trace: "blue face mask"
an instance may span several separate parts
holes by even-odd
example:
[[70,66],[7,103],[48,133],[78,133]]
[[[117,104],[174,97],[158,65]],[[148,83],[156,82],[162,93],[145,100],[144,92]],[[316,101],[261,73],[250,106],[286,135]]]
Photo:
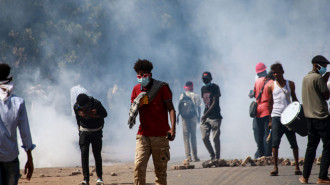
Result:
[[322,75],[326,72],[327,68],[320,65],[317,65],[321,68],[317,71]]
[[207,83],[204,83],[203,81],[203,85],[207,87],[211,85],[211,82]]
[[139,78],[141,79],[137,78],[138,83],[139,83],[144,87],[145,87],[149,84],[150,80],[149,77],[142,77],[144,78]]

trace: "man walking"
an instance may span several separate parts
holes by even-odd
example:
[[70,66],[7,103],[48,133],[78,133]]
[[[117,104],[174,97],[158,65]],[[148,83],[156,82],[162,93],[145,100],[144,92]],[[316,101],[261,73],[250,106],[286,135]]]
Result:
[[[209,153],[211,158],[211,162],[217,162],[220,158],[220,129],[222,118],[220,111],[219,99],[221,95],[219,86],[215,83],[211,83],[212,79],[212,76],[210,72],[205,72],[202,74],[203,86],[201,89],[201,94],[205,105],[204,114],[201,119],[201,125],[200,125],[202,136],[203,141],[205,146]],[[212,130],[212,138],[214,143],[215,153],[214,151],[209,138]]]
[[[137,185],[146,185],[146,176],[147,164],[150,157],[152,155],[156,179],[155,183],[158,185],[167,185],[167,164],[170,159],[169,144],[169,140],[173,141],[175,137],[176,127],[176,116],[172,101],[172,93],[167,83],[156,80],[152,78],[152,72],[153,66],[151,62],[147,60],[139,60],[134,64],[134,69],[137,74],[137,80],[139,84],[135,85],[132,92],[130,115],[128,123],[130,128],[134,127],[136,115],[139,113],[140,124],[136,138],[136,148],[134,174],[134,183]],[[171,128],[168,123],[168,113],[169,113],[171,124]]]
[[31,152],[35,147],[32,141],[28,119],[24,100],[21,98],[13,94],[13,89],[14,85],[12,76],[10,74],[11,69],[9,65],[4,63],[0,63],[0,184],[5,185],[17,185],[20,177],[19,161],[18,157],[19,153],[17,141],[17,128],[19,129],[23,147],[27,154],[27,161],[25,165],[24,173],[27,174],[26,177],[29,181],[31,179],[34,169],[32,156]]
[[330,180],[328,176],[328,170],[330,162],[330,121],[327,102],[326,102],[329,98],[329,91],[326,84],[329,78],[329,72],[326,72],[326,67],[330,62],[324,57],[320,55],[316,55],[312,60],[313,69],[304,77],[302,85],[302,96],[304,112],[307,121],[308,141],[305,155],[305,159],[303,169],[303,176],[298,180],[302,183],[308,183],[308,179],[311,173],[312,165],[313,165],[316,153],[316,150],[321,138],[323,143],[323,148],[319,174],[317,184],[330,184]]
[[267,143],[266,141],[269,131],[268,125],[269,121],[270,111],[269,113],[268,105],[269,97],[266,89],[267,89],[269,84],[273,83],[273,80],[271,79],[267,76],[266,67],[263,63],[259,62],[256,66],[256,74],[257,72],[259,78],[255,81],[254,90],[254,97],[256,98],[257,106],[257,113],[256,117],[253,122],[253,125],[254,135],[257,145],[257,151],[254,156],[256,159],[263,156],[271,156],[271,142]]
[[290,144],[292,149],[295,162],[295,175],[300,175],[302,174],[299,168],[298,158],[299,156],[298,147],[295,132],[289,129],[281,123],[281,115],[284,110],[291,102],[290,97],[291,97],[293,101],[298,101],[295,92],[295,85],[293,81],[285,80],[283,75],[284,71],[282,66],[280,63],[276,63],[271,66],[271,71],[275,79],[274,83],[269,84],[267,91],[268,91],[269,99],[268,104],[269,112],[271,112],[271,118],[269,122],[269,126],[272,130],[272,147],[274,166],[274,170],[270,172],[270,176],[278,176],[278,151],[282,136],[285,134]]
[[81,151],[81,155],[82,167],[84,179],[81,183],[81,185],[89,185],[89,179],[90,181],[89,172],[89,148],[91,143],[92,149],[95,161],[96,171],[98,178],[96,182],[97,185],[103,185],[104,183],[102,179],[102,159],[101,155],[103,131],[102,131],[104,124],[104,118],[107,117],[107,112],[103,106],[100,101],[84,94],[78,94],[77,98],[73,108],[75,113],[79,131],[79,143]]
[[[200,160],[197,155],[196,131],[196,126],[200,119],[201,107],[200,109],[201,103],[200,98],[197,94],[193,92],[193,82],[189,81],[185,84],[184,88],[186,92],[181,94],[180,97],[179,108],[179,112],[177,121],[179,124],[179,115],[181,115],[182,119],[183,135],[185,151],[186,158],[189,162],[193,161],[195,162],[200,161]],[[192,151],[192,155],[191,157],[190,146],[191,145]]]

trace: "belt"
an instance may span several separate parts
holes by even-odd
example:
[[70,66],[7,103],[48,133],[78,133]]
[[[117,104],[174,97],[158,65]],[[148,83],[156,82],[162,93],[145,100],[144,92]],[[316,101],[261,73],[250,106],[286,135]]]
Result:
[[102,129],[102,126],[98,128],[85,128],[81,126],[79,126],[79,131],[89,131],[94,132]]

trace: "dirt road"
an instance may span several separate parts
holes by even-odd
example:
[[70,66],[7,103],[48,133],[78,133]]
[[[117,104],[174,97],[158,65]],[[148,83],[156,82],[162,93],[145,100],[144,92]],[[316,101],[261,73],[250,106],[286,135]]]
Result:
[[[279,166],[279,176],[274,176],[276,177],[269,176],[269,172],[272,170],[272,166],[258,166],[234,167],[202,168],[202,162],[192,163],[191,164],[195,165],[195,169],[185,170],[171,170],[169,166],[176,165],[181,165],[181,161],[171,162],[170,161],[168,169],[168,185],[235,185],[296,185],[300,184],[298,181],[299,176],[294,175],[294,166]],[[71,176],[72,172],[81,171],[81,167],[73,167],[71,168],[41,168],[35,169],[35,172],[31,181],[27,181],[26,179],[22,178],[19,182],[20,185],[78,185],[83,178],[81,174]],[[109,166],[104,166],[103,170],[104,174],[103,178],[106,185],[125,184],[133,184],[133,162],[129,163],[119,163]],[[148,184],[154,184],[155,176],[153,172],[153,166],[151,161],[149,161],[149,166],[147,172],[147,180]],[[316,183],[319,166],[314,164],[310,179],[310,183]],[[94,183],[97,177],[94,171],[91,180],[91,184],[96,184]]]

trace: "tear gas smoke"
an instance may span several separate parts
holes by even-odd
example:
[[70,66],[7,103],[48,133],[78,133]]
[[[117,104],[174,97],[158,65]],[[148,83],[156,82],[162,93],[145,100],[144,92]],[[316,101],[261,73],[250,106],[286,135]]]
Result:
[[[34,67],[31,74],[14,74],[23,76],[16,80],[22,88],[16,94],[24,96],[28,104],[29,116],[33,140],[37,147],[33,153],[36,167],[67,166],[80,165],[80,154],[78,144],[78,133],[75,121],[71,114],[70,97],[70,88],[79,84],[93,96],[102,101],[110,116],[105,120],[103,154],[104,162],[134,160],[135,140],[138,124],[132,130],[128,129],[127,123],[131,92],[136,80],[133,64],[138,58],[150,60],[154,64],[153,77],[169,83],[173,93],[173,101],[176,108],[180,93],[184,91],[183,86],[186,81],[194,81],[195,92],[200,93],[202,71],[210,71],[213,76],[213,82],[219,85],[221,92],[220,105],[224,119],[221,126],[221,158],[231,159],[253,156],[256,149],[252,127],[252,120],[248,114],[248,108],[251,101],[247,95],[254,85],[255,65],[259,62],[265,63],[268,70],[271,64],[278,60],[282,63],[285,71],[284,77],[295,82],[297,98],[301,101],[302,78],[312,67],[310,60],[319,53],[330,59],[328,34],[330,27],[330,15],[326,14],[330,7],[330,2],[325,0],[316,1],[282,0],[274,2],[257,0],[253,1],[175,1],[99,1],[101,13],[91,16],[79,15],[79,19],[91,23],[95,19],[102,20],[100,35],[95,34],[95,40],[100,43],[93,46],[93,42],[80,44],[81,48],[77,48],[75,37],[81,33],[74,31],[80,27],[70,23],[70,19],[63,11],[63,5],[48,0],[43,4],[53,21],[67,20],[69,32],[56,32],[40,42],[40,57],[47,62]],[[185,158],[181,124],[177,126],[177,136],[175,141],[170,143],[172,158]],[[283,136],[279,153],[280,157],[292,157],[292,153],[286,138]],[[199,128],[197,133],[198,153],[202,160],[210,159],[202,142]],[[29,94],[23,89],[41,84],[43,95]],[[297,135],[300,157],[304,156],[307,140]],[[35,25],[39,23],[20,18],[11,20],[15,25]],[[56,37],[68,38],[63,48],[57,48]],[[24,14],[25,9],[21,6],[18,17],[33,16]],[[53,62],[65,59],[66,63],[59,63],[66,67],[56,66]],[[74,49],[70,56],[66,56],[60,51]],[[58,58],[47,58],[51,52],[58,52]],[[79,7],[79,1],[72,1],[71,7]],[[52,78],[44,78],[39,73],[49,73]],[[20,160],[25,161],[25,156],[21,150]],[[76,59],[75,56],[87,56]]]

